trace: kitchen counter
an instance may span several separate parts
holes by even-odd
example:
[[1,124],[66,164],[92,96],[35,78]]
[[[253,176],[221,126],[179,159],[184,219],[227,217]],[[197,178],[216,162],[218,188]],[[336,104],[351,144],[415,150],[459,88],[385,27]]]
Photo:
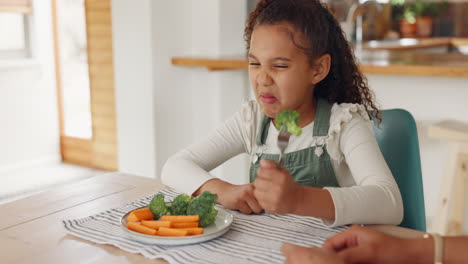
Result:
[[407,51],[398,51],[378,50],[374,51],[364,50],[361,52],[356,52],[356,56],[358,60],[361,70],[366,74],[400,75],[413,76],[428,76],[451,77],[464,77],[468,78],[468,55],[452,53],[441,54],[435,53],[422,53]]
[[468,38],[461,38],[439,37],[434,38],[406,38],[390,40],[373,40],[365,42],[363,46],[364,49],[381,50],[401,51],[418,50],[430,48],[442,47],[449,48],[455,48],[468,45]]
[[[361,70],[366,74],[400,75],[415,76],[463,77],[468,79],[468,55],[464,55],[459,53],[433,53],[415,52],[407,47],[405,50],[400,49],[398,50],[367,48],[365,43],[362,49],[356,48],[355,53]],[[209,71],[248,69],[248,61],[240,56],[234,58],[222,57],[218,58],[200,57],[176,57],[172,58],[172,64],[177,66],[200,67],[206,67]],[[423,39],[419,40],[420,46],[415,47],[422,48],[449,45],[468,45],[468,39],[442,38],[440,39]]]

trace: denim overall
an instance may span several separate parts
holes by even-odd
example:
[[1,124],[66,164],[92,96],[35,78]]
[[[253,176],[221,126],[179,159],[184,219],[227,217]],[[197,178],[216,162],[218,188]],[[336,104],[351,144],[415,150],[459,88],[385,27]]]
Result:
[[[284,166],[290,173],[297,184],[319,188],[326,187],[339,187],[338,183],[336,179],[329,155],[326,149],[324,140],[321,145],[314,144],[314,146],[300,150],[284,154]],[[313,137],[326,137],[328,133],[332,105],[328,103],[325,99],[319,98],[317,101],[317,109],[313,129]],[[254,161],[250,167],[250,182],[254,181],[257,175],[257,171],[260,165],[259,163],[260,159],[279,160],[279,154],[266,154],[257,152]],[[259,132],[256,141],[257,146],[261,146],[265,144],[271,122],[271,118],[264,116],[261,123]]]

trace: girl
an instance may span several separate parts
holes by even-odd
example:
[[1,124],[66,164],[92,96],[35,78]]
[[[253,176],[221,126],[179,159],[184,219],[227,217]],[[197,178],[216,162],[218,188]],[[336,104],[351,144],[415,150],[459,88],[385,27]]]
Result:
[[[219,195],[218,202],[228,209],[237,209],[247,214],[265,211],[283,214],[291,213],[321,218],[326,225],[335,226],[355,223],[362,224],[399,224],[403,216],[402,201],[399,190],[375,140],[368,111],[377,117],[378,113],[365,79],[358,69],[351,48],[335,18],[318,0],[261,0],[249,17],[245,31],[248,53],[250,82],[257,101],[244,104],[241,110],[228,120],[209,137],[177,153],[166,162],[162,172],[162,182],[178,190],[195,196],[207,190]],[[251,156],[250,183],[242,185],[234,185],[214,177],[207,173],[234,156],[245,152]],[[299,126],[303,129],[301,136],[291,136],[285,152],[284,167],[278,168],[277,163],[279,150],[277,146],[278,132],[273,124],[276,114],[286,109],[295,110],[300,114]]]

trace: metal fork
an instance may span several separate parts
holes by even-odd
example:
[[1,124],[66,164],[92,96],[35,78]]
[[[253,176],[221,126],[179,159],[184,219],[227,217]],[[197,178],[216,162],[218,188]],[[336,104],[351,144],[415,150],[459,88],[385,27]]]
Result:
[[291,134],[287,131],[285,125],[282,125],[282,126],[279,132],[277,141],[277,145],[280,150],[280,158],[278,164],[278,168],[283,167],[283,163],[284,153],[285,150],[288,145],[289,139]]

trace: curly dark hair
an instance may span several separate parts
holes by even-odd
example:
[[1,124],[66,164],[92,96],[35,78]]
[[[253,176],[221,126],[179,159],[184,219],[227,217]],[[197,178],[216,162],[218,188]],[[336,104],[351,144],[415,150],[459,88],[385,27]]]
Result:
[[316,58],[328,53],[331,57],[331,66],[330,71],[326,77],[315,86],[314,96],[325,98],[331,103],[356,103],[364,105],[369,112],[370,117],[373,116],[381,121],[380,115],[377,107],[373,100],[373,92],[369,89],[366,77],[360,71],[356,63],[350,43],[347,41],[339,23],[331,13],[325,4],[321,4],[319,0],[260,0],[256,7],[250,14],[246,24],[244,35],[248,51],[250,48],[250,43],[253,31],[257,25],[274,25],[284,23],[291,25],[296,30],[301,33],[306,47],[299,45],[292,36],[293,43],[307,55],[312,66]]

